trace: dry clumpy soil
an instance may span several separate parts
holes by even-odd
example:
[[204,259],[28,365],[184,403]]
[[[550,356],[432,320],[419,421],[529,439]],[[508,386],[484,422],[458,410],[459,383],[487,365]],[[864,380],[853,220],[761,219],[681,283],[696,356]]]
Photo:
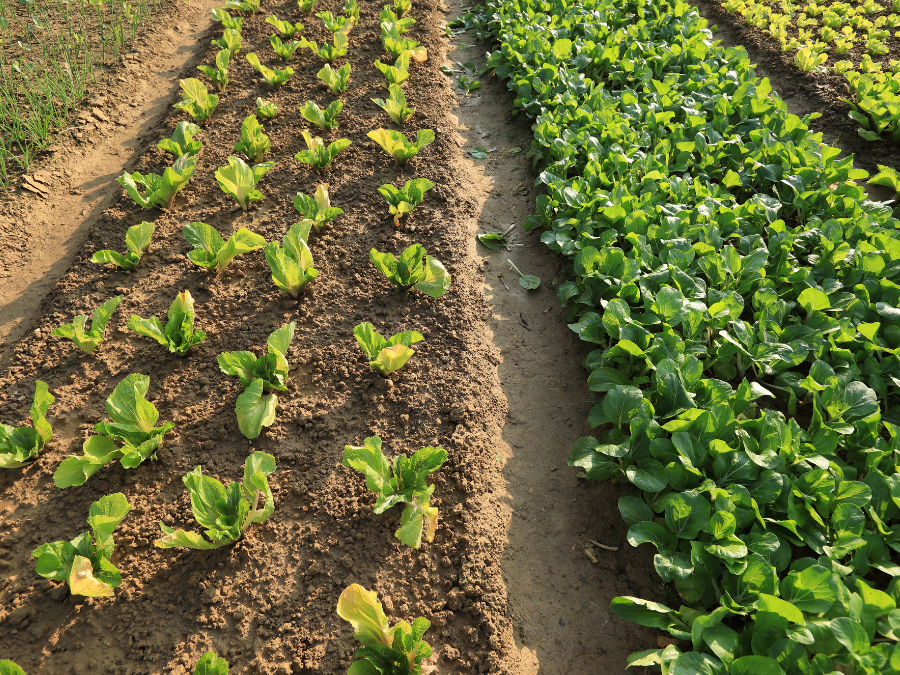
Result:
[[[36,378],[46,381],[57,400],[49,412],[55,438],[33,466],[0,474],[0,653],[33,673],[186,673],[208,648],[229,659],[233,673],[336,673],[348,667],[354,647],[350,627],[333,612],[341,590],[354,581],[378,591],[392,620],[424,615],[434,622],[428,635],[443,673],[503,672],[514,647],[499,559],[505,533],[497,497],[501,479],[487,440],[498,433],[506,406],[495,377],[498,356],[483,336],[484,303],[467,225],[475,209],[450,138],[447,111],[453,97],[439,68],[446,46],[440,27],[443,16],[435,0],[415,2],[412,36],[428,47],[429,61],[412,66],[406,97],[418,113],[403,131],[434,128],[438,139],[402,170],[365,134],[376,127],[395,128],[370,98],[384,96],[373,60],[384,57],[378,31],[380,3],[362,3],[361,23],[350,34],[352,77],[338,131],[327,136],[353,140],[322,178],[293,159],[308,126],[296,110],[309,98],[324,107],[334,98],[314,77],[323,64],[306,50],[293,58],[296,73],[282,89],[272,92],[242,56],[253,51],[275,66],[265,16],[301,20],[294,0],[269,4],[244,21],[242,52],[230,68],[231,81],[205,130],[198,170],[172,212],[143,211],[122,195],[98,219],[72,265],[43,300],[33,330],[6,349],[6,366],[0,375],[0,418],[15,425],[25,422]],[[278,419],[251,447],[275,455],[279,469],[270,479],[277,505],[273,516],[232,547],[212,551],[160,550],[152,546],[161,522],[196,530],[181,477],[196,465],[225,482],[238,479],[251,446],[238,431],[233,407],[241,385],[218,370],[215,357],[220,351],[263,349],[267,335],[290,320],[297,322],[288,392],[280,393]],[[280,297],[260,251],[240,257],[219,279],[189,263],[182,227],[190,221],[205,221],[226,236],[241,226],[278,240],[297,218],[291,201],[298,190],[310,194],[323,179],[344,215],[310,241],[320,276],[297,302]],[[434,478],[441,517],[435,541],[415,551],[394,539],[400,509],[377,517],[361,477],[339,464],[343,446],[379,434],[389,455],[440,443],[450,452],[446,465]],[[158,458],[126,472],[117,463],[104,468],[83,486],[58,490],[51,475],[65,455],[79,454],[92,425],[105,417],[104,401],[121,378],[133,372],[151,376],[150,397],[164,419],[177,424]],[[86,529],[88,507],[101,496],[120,490],[134,507],[117,531],[114,561],[125,579],[112,600],[68,597],[63,586],[36,576],[30,552],[42,542],[70,539]],[[261,182],[265,200],[244,214],[219,190],[212,173],[225,163],[258,95],[277,101],[281,115],[268,127],[275,166]],[[368,262],[371,247],[398,253],[416,241],[445,263],[454,285],[440,301],[394,289]],[[162,316],[177,292],[188,289],[197,301],[197,324],[209,337],[183,360],[124,328],[129,315]],[[369,320],[384,334],[416,328],[426,336],[409,364],[388,383],[369,369],[351,329]],[[124,295],[98,354],[89,358],[48,333],[118,293]],[[154,220],[157,231],[148,254],[132,275],[88,262],[94,249],[122,249],[126,228],[143,220]],[[376,187],[422,175],[437,185],[404,227],[395,228]],[[132,170],[161,173],[171,158],[152,146],[185,117],[173,109],[158,126]],[[321,44],[327,34],[318,18],[305,17],[305,36]],[[325,0],[315,9],[338,12],[342,3]],[[217,48],[208,47],[201,61],[212,63]]]

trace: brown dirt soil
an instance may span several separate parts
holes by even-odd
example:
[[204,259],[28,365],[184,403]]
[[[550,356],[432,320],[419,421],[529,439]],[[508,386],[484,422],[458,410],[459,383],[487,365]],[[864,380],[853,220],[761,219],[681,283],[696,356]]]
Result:
[[[501,501],[502,476],[489,439],[498,435],[507,408],[496,378],[497,352],[488,337],[480,268],[472,255],[471,223],[478,215],[473,186],[460,166],[447,111],[455,99],[439,69],[446,49],[441,8],[435,0],[415,2],[412,35],[429,49],[429,61],[413,66],[406,96],[419,111],[404,131],[433,128],[438,140],[401,170],[365,134],[373,128],[393,126],[369,98],[382,95],[373,59],[384,58],[377,26],[382,3],[364,3],[361,24],[351,34],[352,79],[336,137],[354,140],[325,175],[334,203],[346,213],[310,243],[321,275],[298,302],[280,298],[260,251],[241,257],[218,280],[189,263],[181,227],[194,219],[207,222],[226,235],[243,226],[274,240],[298,219],[291,202],[297,190],[311,194],[321,178],[294,160],[305,124],[296,109],[309,98],[326,105],[333,98],[314,77],[323,64],[307,51],[294,58],[295,75],[280,91],[270,91],[242,56],[254,50],[273,65],[266,15],[300,20],[294,0],[283,0],[244,20],[244,49],[230,70],[231,82],[202,138],[205,144],[198,171],[173,212],[143,211],[120,194],[92,225],[71,263],[26,322],[27,336],[10,345],[0,380],[0,419],[18,425],[26,418],[36,378],[46,380],[57,399],[49,414],[55,439],[31,467],[0,473],[0,653],[34,673],[189,673],[202,652],[212,648],[232,662],[232,673],[335,673],[347,668],[355,645],[350,628],[334,614],[339,593],[354,580],[378,591],[392,620],[424,615],[434,622],[428,635],[443,673],[515,672],[515,647],[500,564],[508,513]],[[155,549],[160,522],[196,530],[182,476],[196,465],[225,482],[237,479],[251,447],[275,455],[279,469],[271,479],[277,511],[235,546],[210,552]],[[384,439],[388,455],[440,442],[451,457],[434,479],[441,518],[434,543],[412,551],[393,538],[400,512],[375,516],[361,476],[339,465],[343,447],[376,433]],[[58,490],[51,475],[65,455],[78,453],[93,424],[104,417],[104,401],[121,378],[132,371],[151,375],[150,395],[164,419],[177,423],[159,458],[130,471],[111,464],[81,487]],[[36,576],[30,553],[40,543],[70,538],[83,531],[90,503],[112,491],[123,491],[134,508],[116,532],[118,547],[113,559],[125,578],[114,599],[92,600],[67,597],[58,584]],[[297,321],[288,391],[280,394],[278,420],[252,445],[239,434],[233,410],[240,383],[220,373],[214,357],[223,350],[261,349],[268,334],[288,321]],[[276,166],[261,182],[265,199],[245,215],[220,191],[212,175],[227,159],[257,95],[276,100],[282,114],[269,128]],[[397,252],[417,241],[446,264],[455,279],[451,291],[440,300],[395,290],[367,261],[371,247]],[[183,360],[124,328],[130,314],[162,316],[177,292],[188,288],[197,301],[197,325],[210,336]],[[361,321],[372,321],[383,334],[417,328],[427,336],[414,358],[388,384],[369,369],[351,331]],[[97,356],[88,357],[48,333],[118,293],[125,294]],[[87,262],[94,249],[122,249],[126,228],[143,220],[156,221],[155,242],[137,270],[131,275]],[[437,184],[404,228],[395,229],[376,186],[425,175]],[[128,170],[160,172],[170,159],[150,145]],[[169,108],[151,138],[168,136],[183,114]],[[321,43],[326,34],[320,21],[309,16],[304,35]],[[315,9],[338,11],[343,2],[324,0]],[[201,60],[211,62],[217,49],[206,47]]]

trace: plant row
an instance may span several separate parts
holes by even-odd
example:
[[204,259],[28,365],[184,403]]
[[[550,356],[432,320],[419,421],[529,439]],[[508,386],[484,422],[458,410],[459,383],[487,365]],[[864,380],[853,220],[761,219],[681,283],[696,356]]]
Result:
[[[277,470],[273,456],[255,451],[245,461],[243,479],[226,486],[197,467],[183,478],[200,532],[169,527],[161,522],[162,536],[153,543],[160,548],[210,549],[237,543],[252,524],[269,519],[276,506],[266,478]],[[295,298],[317,275],[308,238],[344,212],[331,206],[327,186],[320,185],[313,196],[298,193],[293,204],[303,219],[290,228],[279,245],[241,227],[226,240],[211,226],[196,221],[184,227],[191,263],[220,274],[236,256],[263,248],[277,288]],[[146,398],[151,378],[133,373],[119,382],[105,403],[109,420],[96,424],[80,455],[67,457],[53,475],[59,488],[82,485],[108,463],[118,460],[126,470],[154,458],[174,423],[160,423],[158,409]],[[367,438],[362,446],[345,446],[342,463],[364,475],[367,488],[377,496],[373,510],[379,514],[398,504],[405,504],[395,537],[413,548],[434,540],[438,511],[429,503],[435,487],[425,480],[445,463],[448,454],[440,446],[422,448],[408,457],[397,455],[390,459],[382,453],[380,437]],[[90,507],[89,530],[74,539],[44,544],[33,551],[38,575],[67,583],[71,594],[109,598],[123,579],[111,560],[115,545],[112,533],[132,508],[122,493],[104,496]],[[423,618],[390,626],[374,593],[353,584],[342,593],[337,614],[351,622],[362,645],[349,672],[418,674],[432,669],[420,663],[432,650],[421,638],[431,623]],[[277,392],[286,390],[290,366],[287,356],[296,326],[291,322],[269,335],[266,353],[259,357],[248,351],[224,352],[217,355],[221,372],[238,378],[244,390],[234,405],[241,434],[252,440],[276,420]],[[157,145],[178,158],[162,175],[125,174],[117,180],[143,208],[173,208],[175,195],[193,175],[202,146],[197,125],[182,120],[171,137]],[[393,284],[440,298],[452,283],[444,266],[414,243],[398,257],[372,249],[369,259]],[[55,400],[45,383],[37,380],[29,427],[0,426],[0,468],[18,468],[35,460],[53,436],[46,414]],[[194,301],[187,290],[177,294],[165,318],[132,316],[126,326],[184,358],[207,335],[195,325]],[[353,332],[374,370],[386,377],[403,366],[415,353],[411,346],[424,338],[418,331],[405,331],[386,339],[369,323],[361,323]],[[102,344],[108,322],[124,296],[113,297],[95,310],[89,326],[87,314],[53,330],[53,335],[71,340],[83,352],[93,355]],[[255,187],[272,163],[250,165],[235,156],[215,174],[220,186],[245,209],[263,196]],[[380,103],[399,124],[411,116],[399,85],[408,75],[409,57],[426,57],[416,42],[402,40],[395,64],[382,71],[391,82],[391,99]],[[97,251],[90,260],[133,271],[151,243],[155,225],[146,221],[127,230],[124,254],[110,250]],[[413,211],[433,184],[423,178],[408,181],[402,190],[388,184],[379,188],[396,220]],[[175,106],[206,124],[218,101],[198,80],[181,81],[186,99]],[[402,133],[383,130],[369,133],[402,164],[435,138],[432,131],[421,132],[412,150]],[[245,119],[235,151],[245,153],[252,163],[261,159],[271,146],[256,116]],[[348,141],[325,144],[304,132],[309,148],[297,157],[323,170]],[[302,110],[306,119],[332,129],[342,106],[338,100],[323,111],[311,101]],[[327,12],[318,14],[343,40],[359,17],[355,1],[345,4],[349,16],[336,18]],[[242,25],[225,11],[255,12],[259,3],[230,1],[213,15],[230,24],[231,40]],[[227,663],[210,652],[199,659],[197,673],[227,673]],[[396,25],[411,26],[408,0],[394,2],[400,18],[384,7]],[[257,108],[264,118],[278,114],[273,104],[258,99]],[[269,17],[283,35],[301,27]],[[2,675],[21,673],[13,663],[2,662]],[[383,40],[388,47],[392,30],[382,21]],[[342,86],[348,83],[349,63]],[[225,87],[227,75],[217,84]]]
[[588,418],[597,435],[578,440],[568,461],[590,479],[628,481],[637,491],[618,501],[631,544],[655,547],[654,568],[668,593],[662,598],[616,597],[612,609],[623,618],[670,632],[680,643],[631,655],[630,665],[657,665],[665,674],[899,673],[900,567],[892,558],[900,548],[900,476],[896,468],[900,426],[889,416],[900,386],[900,224],[886,204],[870,202],[857,182],[868,177],[788,111],[766,81],[756,78],[744,50],[719,47],[694,8],[682,2],[631,0],[490,0],[480,21],[500,42],[488,62],[517,95],[514,105],[536,118],[531,155],[542,168],[539,180],[547,189],[525,227],[543,229],[542,242],[571,259],[571,278],[558,289],[571,329],[597,348],[585,358],[589,387],[599,398]]

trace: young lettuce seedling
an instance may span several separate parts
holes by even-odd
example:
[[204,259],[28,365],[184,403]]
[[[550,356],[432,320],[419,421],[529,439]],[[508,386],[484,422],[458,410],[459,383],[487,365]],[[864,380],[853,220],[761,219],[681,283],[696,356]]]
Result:
[[260,96],[256,100],[256,116],[265,120],[273,120],[278,114],[277,104],[273,102],[264,100]]
[[322,138],[311,136],[308,131],[303,130],[302,134],[307,146],[308,150],[302,150],[295,155],[295,159],[299,162],[311,165],[321,173],[333,160],[337,154],[351,145],[350,139],[338,139],[326,146]]
[[177,157],[185,156],[197,156],[203,145],[202,141],[194,140],[194,136],[200,132],[200,126],[184,120],[178,123],[170,139],[162,139],[157,144],[157,148],[171,153]]
[[45,446],[52,439],[52,427],[46,419],[46,413],[50,406],[54,403],[55,399],[49,392],[47,384],[37,379],[35,386],[35,394],[29,412],[31,420],[31,427],[25,426],[14,427],[4,424],[0,424],[0,468],[18,468],[36,459]]
[[[176,194],[186,186],[196,169],[196,158],[187,155],[183,155],[176,160],[172,166],[165,169],[162,176],[151,174],[142,175],[138,171],[131,174],[126,173],[116,179],[134,201],[143,208],[151,208],[158,207],[165,210],[172,209]],[[145,189],[143,195],[139,189],[139,185]]]
[[322,20],[326,29],[332,33],[342,32],[349,33],[353,26],[353,22],[351,18],[339,15],[334,15],[329,11],[322,11],[315,15]]
[[248,62],[260,73],[268,84],[274,88],[281,86],[286,83],[289,78],[294,74],[294,70],[289,66],[283,69],[271,69],[261,64],[255,53],[251,53],[246,56]]
[[260,0],[227,0],[222,8],[244,14],[253,14],[259,10]]
[[343,102],[339,100],[335,100],[323,111],[314,101],[308,101],[300,110],[302,116],[308,121],[312,123],[321,129],[334,129],[338,128],[337,116],[339,115],[343,107]]
[[429,129],[418,130],[415,142],[409,142],[402,132],[393,130],[377,129],[369,132],[367,136],[378,143],[386,153],[393,157],[400,166],[405,165],[409,159],[417,155],[421,149],[432,143],[435,137],[434,131]]
[[240,32],[242,29],[243,21],[241,17],[232,17],[225,9],[216,8],[210,11],[214,20],[221,23],[224,29],[231,29]]
[[306,14],[310,14],[317,1],[318,0],[298,0],[297,3],[301,13]]
[[282,42],[281,38],[277,35],[273,34],[270,38],[270,43],[277,56],[284,62],[288,62],[298,48],[299,49],[303,44],[299,41],[294,40],[286,42]]
[[224,658],[218,657],[214,651],[209,651],[202,656],[198,662],[193,675],[228,675],[229,669],[229,664]]
[[406,98],[399,84],[391,84],[389,87],[389,95],[386,100],[373,98],[371,100],[385,111],[396,124],[401,125],[411,117],[415,112],[415,108],[408,108]]
[[426,256],[426,250],[419,244],[413,244],[402,253],[399,260],[391,253],[381,253],[373,248],[370,252],[370,259],[375,267],[385,275],[392,283],[405,289],[413,287],[431,297],[438,298],[444,295],[451,285],[451,276],[440,262],[431,256]]
[[145,221],[137,225],[131,226],[127,231],[125,241],[127,252],[123,255],[111,250],[104,250],[96,251],[89,261],[96,264],[112,264],[125,270],[130,271],[136,267],[145,251],[149,247],[155,228],[154,224]]
[[344,14],[353,21],[354,25],[359,24],[360,14],[360,8],[357,0],[346,0],[343,6]]
[[271,242],[265,249],[265,258],[272,272],[272,278],[277,287],[292,297],[297,298],[299,294],[305,287],[307,283],[318,276],[318,272],[314,267],[313,257],[306,241],[308,234],[300,223],[295,223],[289,230],[282,239],[283,250],[276,241]]
[[95,434],[83,443],[83,455],[79,457],[71,455],[61,463],[53,476],[56,486],[60,488],[82,485],[106,464],[119,459],[122,466],[127,469],[135,468],[150,457],[154,457],[165,436],[175,426],[171,421],[155,427],[160,415],[155,406],[146,399],[150,378],[140,374],[130,374],[119,383],[106,401],[106,410],[111,422],[100,422],[93,427]]
[[[391,23],[396,25],[396,30],[401,34],[406,32],[417,22],[411,17],[402,18],[403,14],[398,15],[386,4],[380,14],[379,18],[382,23]],[[400,35],[393,33],[385,36],[383,32],[383,38],[386,37],[395,39],[399,39]]]
[[409,55],[415,61],[421,63],[427,60],[427,49],[414,40],[403,38],[396,40],[392,38],[383,39],[383,45],[387,53],[396,59],[405,53]]
[[316,42],[307,40],[303,37],[301,40],[303,47],[308,48],[320,58],[325,61],[331,62],[340,57],[346,56],[348,49],[348,39],[346,33],[342,32],[338,32],[333,34],[333,44],[324,43],[320,49]]
[[411,9],[411,0],[394,0],[394,8],[396,11],[398,17],[404,17]]
[[393,65],[381,63],[378,59],[373,63],[385,78],[384,88],[388,88],[392,85],[400,85],[408,79],[409,75],[408,67],[410,58],[408,53],[403,53],[396,61]]
[[423,675],[436,672],[436,667],[423,664],[424,660],[431,657],[433,650],[422,638],[431,625],[430,621],[422,617],[415,619],[411,625],[403,620],[391,627],[375,591],[369,591],[357,584],[351,584],[342,593],[337,604],[337,615],[353,625],[354,638],[364,646],[354,652],[356,660],[347,672],[356,675],[383,675],[394,674]]
[[429,503],[435,485],[426,485],[426,476],[438,470],[447,459],[447,453],[441,446],[420,448],[409,458],[399,455],[394,456],[392,464],[383,453],[380,436],[366,438],[362,447],[345,446],[342,462],[344,466],[354,469],[365,475],[367,488],[378,496],[372,512],[380,514],[399,503],[406,503],[401,519],[401,524],[395,535],[405,545],[418,549],[424,536],[429,543],[433,541],[439,511]]
[[242,48],[242,34],[237,30],[226,27],[221,38],[211,41],[212,46],[218,46],[222,50],[228,51],[231,58]]
[[73,318],[72,323],[59,326],[51,332],[51,336],[72,340],[77,348],[87,354],[93,354],[103,341],[107,324],[112,314],[124,296],[120,295],[112,298],[95,309],[92,316],[90,330],[86,329],[87,315],[79,315]]
[[241,228],[231,235],[226,243],[216,230],[207,224],[200,222],[193,222],[183,228],[185,239],[195,248],[187,254],[189,259],[195,264],[220,274],[236,256],[262,248],[266,245],[265,239],[261,236],[251,232],[245,228]]
[[206,338],[205,332],[199,329],[195,330],[194,325],[195,316],[193,299],[189,291],[185,290],[177,295],[168,310],[168,321],[165,327],[155,315],[145,320],[133,314],[127,322],[128,328],[139,334],[156,340],[162,345],[168,348],[171,353],[175,353],[183,357],[193,345],[198,344]]
[[269,137],[264,133],[263,128],[260,124],[255,115],[248,115],[241,124],[241,140],[235,144],[234,148],[235,152],[244,152],[251,162],[258,162],[270,149],[271,145]]
[[267,162],[256,164],[251,168],[241,159],[231,155],[228,160],[230,164],[226,167],[221,167],[215,172],[215,176],[223,192],[235,198],[243,211],[247,210],[249,203],[260,200],[264,197],[256,187],[260,179],[274,166],[274,162]]
[[0,675],[26,675],[25,671],[13,661],[8,659],[0,660]]
[[243,435],[251,440],[257,438],[263,426],[267,427],[274,423],[276,414],[277,396],[273,393],[265,395],[263,391],[286,390],[284,382],[289,372],[289,364],[286,357],[287,351],[294,334],[296,324],[292,322],[271,333],[267,341],[267,353],[258,359],[252,352],[226,352],[219,354],[218,361],[222,372],[228,375],[237,376],[245,390],[237,399],[236,412],[239,428]]
[[334,95],[338,95],[345,91],[349,82],[352,64],[348,63],[336,70],[332,69],[331,64],[326,64],[317,74],[317,78],[323,81],[329,89]]
[[423,340],[423,336],[418,331],[405,331],[395,335],[387,340],[377,332],[371,323],[361,323],[354,328],[354,335],[368,357],[370,367],[385,376],[401,368],[416,352],[410,346]]
[[274,511],[274,498],[266,478],[276,471],[276,462],[270,454],[254,451],[245,461],[243,480],[230,483],[227,488],[214,478],[203,475],[200,465],[184,476],[183,481],[190,494],[191,506],[196,522],[203,527],[208,540],[198,533],[172,529],[160,521],[160,527],[164,536],[153,542],[155,546],[163,549],[180,547],[194,549],[211,549],[232,544],[241,539],[246,531],[253,523],[266,521]]
[[209,77],[218,91],[223,91],[229,82],[228,71],[232,53],[229,49],[220,49],[216,56],[215,63],[215,67],[201,64],[196,68]]
[[401,216],[410,213],[423,201],[425,193],[435,186],[430,180],[425,178],[407,180],[402,190],[389,183],[378,187],[379,192],[389,204],[390,213],[395,216],[394,221],[397,227]]
[[301,31],[304,29],[304,25],[299,22],[293,24],[289,21],[279,20],[276,15],[271,15],[266,18],[266,22],[274,27],[278,32],[282,38],[291,39]]
[[183,91],[184,99],[173,106],[187,113],[201,125],[206,123],[219,102],[219,96],[209,93],[207,87],[199,80],[195,78],[180,79],[180,86]]
[[891,188],[896,195],[900,195],[900,172],[891,167],[882,165],[877,165],[878,173],[867,182],[870,184],[875,184]]
[[303,216],[304,221],[310,221],[317,233],[321,232],[324,225],[343,213],[342,209],[330,206],[330,199],[327,184],[319,184],[312,198],[301,192],[296,194],[294,200],[295,209]]
[[60,541],[44,544],[35,549],[31,555],[37,558],[36,571],[40,576],[57,581],[66,581],[71,594],[90,597],[110,597],[114,595],[114,589],[121,584],[122,578],[117,568],[110,562],[115,546],[112,533],[132,508],[124,494],[116,493],[102,497],[91,505],[87,520],[92,532],[84,532],[69,542]]

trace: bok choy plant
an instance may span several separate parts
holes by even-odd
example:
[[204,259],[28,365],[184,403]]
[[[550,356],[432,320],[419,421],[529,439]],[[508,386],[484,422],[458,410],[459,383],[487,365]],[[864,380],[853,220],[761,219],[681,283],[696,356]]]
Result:
[[420,448],[409,458],[399,455],[394,456],[392,462],[382,453],[381,437],[375,436],[365,439],[363,447],[345,445],[342,461],[343,465],[365,475],[367,488],[378,496],[372,512],[379,514],[400,503],[405,503],[400,526],[394,535],[405,545],[418,549],[424,536],[427,542],[433,542],[438,514],[437,507],[430,507],[430,499],[435,485],[427,485],[426,477],[439,469],[447,459],[447,453],[441,446]]
[[[134,201],[143,208],[151,208],[158,207],[165,210],[172,209],[176,194],[186,186],[196,169],[196,158],[185,155],[181,155],[171,167],[166,168],[161,176],[152,173],[143,175],[136,171],[131,174],[125,173],[116,179]],[[138,186],[145,188],[142,194]]]
[[61,463],[53,476],[56,486],[60,488],[81,485],[105,465],[118,459],[124,468],[133,469],[149,458],[154,457],[165,436],[175,425],[169,422],[156,426],[159,414],[155,406],[146,399],[150,378],[140,374],[130,374],[119,383],[106,401],[106,410],[111,422],[99,422],[93,428],[95,435],[89,437],[83,444],[83,455],[79,457],[71,455]]
[[197,66],[197,69],[209,77],[218,91],[223,92],[229,81],[228,72],[228,67],[230,63],[232,52],[228,49],[220,49],[216,56],[215,62],[215,66],[210,66],[203,64]]
[[157,340],[161,345],[167,347],[171,353],[184,357],[192,346],[201,343],[206,337],[205,332],[199,329],[194,329],[195,314],[194,309],[194,301],[189,291],[186,290],[178,294],[168,309],[167,323],[164,327],[161,322],[155,315],[145,320],[133,314],[127,322],[127,327],[138,334]]
[[291,227],[282,239],[283,248],[275,241],[271,242],[264,250],[266,260],[272,272],[272,279],[278,288],[292,297],[297,298],[300,292],[306,287],[307,283],[318,276],[318,272],[315,268],[312,255],[304,236],[309,234],[299,222]]
[[263,426],[267,427],[274,423],[276,414],[277,396],[273,393],[266,394],[265,391],[286,390],[285,381],[289,372],[289,365],[286,355],[295,331],[296,324],[292,321],[271,334],[267,341],[267,353],[259,358],[247,351],[225,352],[218,355],[220,370],[227,375],[237,376],[245,390],[236,400],[236,414],[240,431],[246,438],[253,439],[258,437]]
[[349,82],[352,64],[348,63],[336,70],[332,69],[331,65],[326,63],[322,69],[317,74],[317,78],[324,82],[325,84],[334,95],[338,95],[345,91]]
[[260,179],[274,166],[273,162],[256,163],[252,168],[241,159],[231,155],[228,159],[228,166],[221,167],[214,173],[221,190],[236,199],[242,210],[246,211],[250,203],[262,199],[263,195],[256,187]]
[[351,140],[347,139],[337,139],[326,146],[322,138],[318,137],[314,137],[307,131],[303,129],[302,134],[308,149],[299,151],[294,158],[299,162],[311,165],[320,173],[327,168],[337,155],[339,153],[351,145]]
[[35,391],[33,401],[29,411],[31,426],[24,426],[14,427],[4,424],[0,424],[0,468],[16,468],[21,467],[37,458],[39,454],[52,437],[52,427],[46,419],[46,412],[56,399],[49,392],[47,384],[43,381],[37,380],[35,384]]
[[360,10],[358,0],[345,0],[343,7],[345,15],[352,19],[354,25],[359,23],[360,17]]
[[396,12],[397,16],[401,18],[408,14],[411,9],[411,0],[394,0],[393,8]]
[[271,146],[269,137],[264,133],[263,128],[260,124],[255,115],[248,115],[243,121],[241,125],[241,139],[234,145],[234,152],[244,152],[251,162],[258,162],[270,150]]
[[386,377],[403,366],[416,352],[410,346],[423,340],[423,336],[418,331],[406,331],[396,334],[387,340],[377,332],[371,323],[361,323],[354,328],[354,335],[368,357],[370,367]]
[[422,129],[418,131],[415,143],[408,141],[402,132],[393,130],[377,129],[369,132],[367,136],[378,143],[386,153],[393,157],[400,166],[405,165],[409,159],[417,155],[421,149],[432,143],[435,138],[434,130]]
[[402,19],[398,21],[381,21],[381,37],[384,48],[395,60],[404,54],[408,54],[415,62],[424,62],[427,58],[427,50],[416,41],[401,36],[411,25]]
[[274,27],[278,32],[282,38],[291,39],[301,31],[304,29],[304,25],[299,22],[293,24],[289,21],[279,20],[276,15],[271,15],[266,18],[266,22]]
[[239,30],[226,28],[223,33],[222,37],[211,42],[212,45],[229,52],[229,56],[232,57],[242,48],[242,36]]
[[144,221],[137,225],[129,227],[126,233],[125,244],[127,251],[124,255],[112,250],[102,250],[94,252],[89,262],[97,264],[112,264],[125,270],[129,271],[134,269],[149,246],[155,229],[154,223]]
[[200,658],[194,671],[193,675],[228,675],[229,671],[229,665],[226,659],[220,657],[213,651],[208,651]]
[[415,108],[409,108],[403,91],[399,84],[391,84],[389,87],[389,95],[387,99],[381,99],[375,98],[371,99],[374,103],[383,109],[396,124],[401,125],[409,119],[415,112]]
[[379,20],[383,23],[395,24],[386,31],[382,28],[382,39],[388,38],[399,39],[400,35],[408,31],[415,23],[415,19],[408,17],[404,17],[403,13],[398,16],[389,6],[385,5],[379,16]]
[[379,192],[389,205],[390,213],[394,215],[395,225],[399,226],[400,217],[413,211],[423,200],[426,192],[435,186],[429,179],[421,178],[408,180],[401,190],[389,183],[378,187]]
[[316,14],[317,17],[323,21],[326,29],[332,33],[342,32],[346,34],[353,28],[353,21],[350,17],[338,15],[334,15],[329,11],[324,11]]
[[259,10],[260,0],[227,0],[221,9],[234,11],[243,14],[254,14]]
[[273,34],[270,38],[270,43],[275,53],[285,64],[302,45],[301,41],[293,40],[284,43],[278,35]]
[[410,58],[408,53],[404,53],[399,56],[393,65],[385,64],[378,60],[373,63],[385,78],[385,82],[382,86],[388,88],[392,85],[400,85],[408,79],[409,75],[409,60]]
[[438,260],[430,256],[426,256],[426,250],[419,244],[413,244],[402,253],[399,260],[391,253],[381,253],[373,248],[370,252],[370,259],[375,267],[385,275],[392,283],[405,289],[413,287],[433,298],[438,298],[444,295],[451,285],[451,276]]
[[79,315],[73,318],[72,323],[59,326],[51,332],[51,336],[61,337],[72,341],[78,349],[87,354],[93,354],[103,341],[107,324],[116,308],[124,296],[120,295],[112,298],[95,309],[92,316],[90,329],[86,329],[87,315]]
[[310,14],[317,1],[318,0],[297,0],[298,6],[302,14]]
[[406,675],[426,675],[436,672],[436,666],[426,665],[423,661],[431,657],[434,650],[422,638],[431,625],[430,621],[423,617],[415,619],[411,625],[405,621],[400,621],[391,627],[375,591],[368,591],[358,584],[353,584],[344,589],[338,600],[337,614],[353,626],[355,639],[364,646],[354,652],[354,658],[359,659],[350,665],[348,673],[355,675],[390,675],[402,673]]
[[40,576],[56,581],[65,581],[72,595],[92,597],[111,597],[122,580],[120,572],[110,561],[115,548],[113,532],[132,508],[123,493],[114,493],[102,497],[91,505],[87,521],[92,531],[82,533],[69,542],[61,541],[44,544],[35,549],[31,555],[36,558],[36,571]]
[[333,44],[324,43],[320,49],[315,41],[310,41],[304,38],[301,38],[302,46],[309,49],[320,58],[327,62],[332,62],[336,59],[347,55],[348,47],[348,39],[346,33],[342,32],[338,32],[333,34]]
[[184,120],[178,123],[170,139],[162,139],[157,144],[157,148],[171,153],[177,157],[185,155],[192,156],[196,156],[203,146],[202,142],[193,138],[200,132],[200,126]]
[[164,549],[171,548],[211,549],[232,544],[240,540],[251,525],[268,519],[274,511],[274,498],[266,478],[276,471],[276,464],[272,455],[257,451],[248,456],[245,462],[243,479],[229,484],[227,488],[219,481],[203,474],[200,465],[184,476],[183,481],[189,492],[192,511],[197,524],[204,528],[206,539],[199,533],[171,528],[160,522],[160,527],[164,536],[154,542],[154,546]]
[[258,117],[268,121],[275,119],[278,113],[278,109],[276,103],[262,99],[261,97],[257,97],[256,102],[256,114]]
[[304,118],[321,129],[334,129],[338,128],[337,116],[339,115],[343,107],[343,102],[339,100],[335,100],[323,111],[314,101],[307,101],[300,111]]
[[242,254],[263,248],[266,244],[265,238],[242,227],[231,235],[226,242],[217,231],[206,223],[198,222],[193,222],[183,228],[185,239],[195,248],[187,254],[190,261],[199,266],[220,274],[236,256]]
[[303,216],[304,221],[310,221],[318,234],[325,224],[332,221],[344,212],[339,207],[331,207],[327,184],[319,184],[312,198],[301,192],[296,194],[294,200],[295,209]]
[[255,53],[251,53],[246,56],[248,62],[259,72],[267,83],[274,88],[281,86],[294,74],[294,70],[289,66],[282,69],[271,69],[260,63],[259,59]]
[[180,86],[183,91],[183,101],[174,104],[174,107],[187,113],[200,124],[204,125],[209,119],[219,102],[219,97],[214,94],[210,94],[206,86],[199,80],[195,78],[180,79]]
[[214,20],[221,23],[224,29],[232,29],[239,32],[242,30],[243,22],[242,17],[232,17],[225,9],[215,8],[210,11]]

